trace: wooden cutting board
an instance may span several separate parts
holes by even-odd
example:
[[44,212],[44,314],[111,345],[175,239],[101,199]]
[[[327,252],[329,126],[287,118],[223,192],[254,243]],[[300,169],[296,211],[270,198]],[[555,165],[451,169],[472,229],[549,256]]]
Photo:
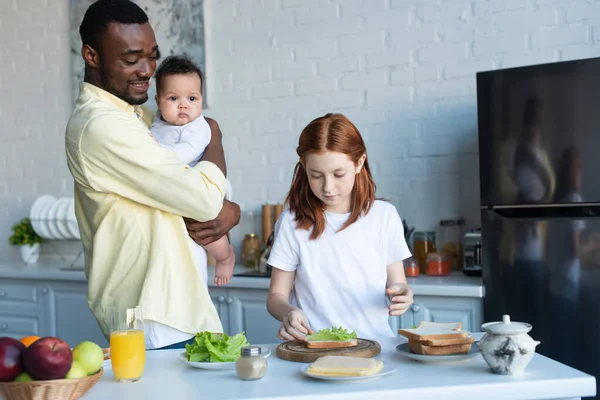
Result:
[[313,362],[320,357],[331,355],[351,356],[365,358],[371,358],[381,353],[381,347],[378,342],[366,339],[358,339],[357,346],[345,348],[319,349],[315,349],[307,348],[303,343],[289,341],[279,344],[276,349],[276,354],[279,358],[290,361],[309,363]]

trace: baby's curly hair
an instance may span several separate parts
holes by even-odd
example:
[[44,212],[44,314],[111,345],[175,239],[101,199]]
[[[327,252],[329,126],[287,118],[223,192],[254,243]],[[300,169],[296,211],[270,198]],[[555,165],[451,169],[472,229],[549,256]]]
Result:
[[203,91],[204,83],[204,77],[201,70],[192,60],[185,56],[167,56],[157,69],[155,74],[157,94],[161,92],[161,88],[164,78],[171,75],[192,74],[196,74],[200,79],[201,86],[200,90]]

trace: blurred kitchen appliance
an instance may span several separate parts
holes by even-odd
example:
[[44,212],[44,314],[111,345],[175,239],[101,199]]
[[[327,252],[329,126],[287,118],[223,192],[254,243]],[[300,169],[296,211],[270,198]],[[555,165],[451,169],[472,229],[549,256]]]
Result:
[[481,229],[475,229],[465,234],[463,241],[463,273],[470,276],[482,276],[482,254],[481,233]]

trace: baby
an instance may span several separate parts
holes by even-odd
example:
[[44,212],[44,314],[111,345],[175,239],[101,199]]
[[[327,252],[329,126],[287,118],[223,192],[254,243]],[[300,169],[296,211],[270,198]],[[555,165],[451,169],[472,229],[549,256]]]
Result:
[[[211,140],[211,130],[208,123],[202,115],[202,100],[203,78],[201,70],[188,58],[181,56],[169,56],[161,64],[156,72],[156,99],[158,107],[158,111],[150,130],[155,139],[162,145],[175,151],[181,161],[192,166],[197,164]],[[229,243],[226,236],[204,247],[216,259],[216,268],[214,282],[217,286],[229,283],[235,263],[235,256],[233,248]],[[207,278],[206,265],[199,267],[206,283]],[[193,242],[194,251],[203,251],[201,246]]]

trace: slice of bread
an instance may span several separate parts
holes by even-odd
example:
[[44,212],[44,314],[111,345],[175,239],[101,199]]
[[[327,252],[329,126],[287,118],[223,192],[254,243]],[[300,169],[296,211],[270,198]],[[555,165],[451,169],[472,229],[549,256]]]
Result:
[[469,332],[462,331],[462,325],[460,322],[456,323],[441,323],[422,321],[420,325],[416,328],[408,329],[399,329],[398,332],[401,335],[413,340],[422,341],[427,340],[450,339],[463,338],[469,336]]
[[[469,336],[467,337],[463,337],[447,339],[441,339],[427,340],[417,341],[422,344],[428,346],[432,346],[436,347],[452,345],[471,344],[475,342],[474,336]],[[412,339],[408,341],[413,341]]]
[[471,349],[471,344],[460,344],[444,346],[428,346],[416,341],[409,341],[408,345],[410,349],[413,353],[427,355],[445,355],[464,354],[468,353]]
[[347,356],[325,356],[319,358],[308,367],[307,372],[310,375],[324,376],[341,377],[362,376],[366,376],[375,374],[382,370],[384,365],[382,361],[377,360],[370,358],[363,358]]
[[321,349],[334,348],[338,348],[353,347],[358,345],[358,339],[351,339],[346,341],[309,341],[305,344],[307,348],[317,348]]

